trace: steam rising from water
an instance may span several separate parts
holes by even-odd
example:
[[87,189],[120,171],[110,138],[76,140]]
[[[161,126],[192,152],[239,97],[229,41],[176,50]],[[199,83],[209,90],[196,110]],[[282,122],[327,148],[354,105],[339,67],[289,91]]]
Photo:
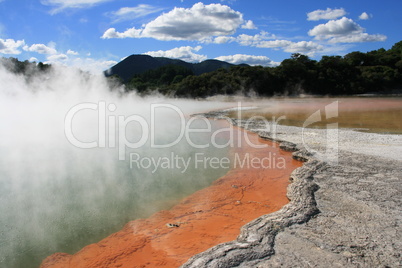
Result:
[[[84,149],[76,148],[66,139],[64,125],[66,115],[74,105],[86,102],[96,104],[103,102],[115,105],[116,111],[107,111],[107,116],[127,116],[135,114],[148,120],[150,116],[150,104],[155,103],[170,103],[176,105],[186,114],[230,106],[219,102],[206,103],[187,100],[175,100],[157,96],[142,98],[134,94],[122,94],[123,89],[115,88],[112,92],[104,76],[91,76],[74,69],[59,67],[53,69],[50,73],[36,76],[27,82],[24,77],[9,73],[0,66],[0,250],[0,267],[36,267],[44,257],[58,251],[73,253],[85,245],[96,241],[121,228],[124,223],[137,217],[144,217],[155,211],[168,207],[171,202],[207,185],[212,181],[224,174],[228,170],[187,170],[183,175],[180,169],[162,170],[152,174],[147,170],[130,169],[128,161],[118,161],[118,148],[104,148]],[[84,110],[75,117],[72,125],[74,135],[79,139],[86,142],[95,141],[99,138],[98,127],[99,114],[92,110]],[[174,140],[178,133],[179,119],[175,113],[161,110],[157,115],[156,127],[158,143]],[[163,150],[150,149],[149,143],[134,151],[145,156],[166,156],[173,153],[184,156],[191,156],[195,150],[187,144],[182,142],[177,145]],[[135,142],[142,131],[134,121],[124,129],[116,128],[116,132],[123,130],[131,141]],[[211,149],[204,152],[216,156],[226,156],[227,150]],[[202,144],[207,136],[195,138]],[[110,126],[107,121],[105,126],[108,130]]]

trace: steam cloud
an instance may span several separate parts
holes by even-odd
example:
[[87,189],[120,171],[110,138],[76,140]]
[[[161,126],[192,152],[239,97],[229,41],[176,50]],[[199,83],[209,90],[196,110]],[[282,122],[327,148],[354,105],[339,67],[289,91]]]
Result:
[[[118,148],[104,148],[84,149],[76,148],[66,139],[64,126],[66,114],[76,105],[82,103],[98,104],[102,102],[115,105],[115,112],[108,111],[107,116],[127,116],[135,114],[149,120],[151,103],[168,103],[176,105],[187,115],[198,112],[231,106],[218,101],[204,102],[200,101],[168,99],[160,96],[140,97],[134,93],[124,95],[122,87],[111,90],[107,80],[102,76],[92,75],[73,69],[62,67],[53,67],[51,72],[28,78],[8,72],[0,65],[0,242],[0,262],[7,266],[32,267],[38,266],[43,258],[57,251],[73,253],[85,245],[96,241],[121,228],[124,223],[137,217],[144,217],[155,211],[166,207],[166,203],[179,198],[207,185],[213,180],[224,174],[225,170],[188,170],[186,174],[181,174],[179,170],[162,171],[153,175],[146,171],[130,169],[127,161],[118,161]],[[96,141],[99,137],[99,114],[93,110],[83,110],[73,118],[72,130],[77,139],[84,141]],[[171,141],[177,135],[178,119],[176,113],[159,111],[156,126],[158,143],[164,140]],[[186,156],[193,154],[189,145],[180,143],[176,146],[162,150],[151,149],[146,145],[134,151],[145,156],[163,156],[173,152]],[[135,122],[123,130],[131,141],[135,141],[142,132]],[[227,151],[213,151],[214,155],[226,155]],[[108,121],[105,128],[111,127]]]

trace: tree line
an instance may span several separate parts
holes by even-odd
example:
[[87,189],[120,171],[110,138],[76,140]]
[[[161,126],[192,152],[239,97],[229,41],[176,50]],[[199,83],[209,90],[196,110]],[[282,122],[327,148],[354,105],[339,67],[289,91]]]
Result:
[[361,52],[352,52],[344,56],[324,56],[318,61],[310,59],[308,56],[296,53],[276,67],[249,66],[245,65],[236,66],[226,69],[221,69],[196,76],[186,67],[174,65],[168,65],[160,68],[135,75],[129,82],[125,83],[127,91],[136,90],[143,94],[156,90],[163,94],[172,95],[180,97],[206,97],[221,94],[257,94],[262,96],[310,94],[321,95],[348,95],[370,93],[385,93],[397,89],[402,89],[402,40],[387,50],[383,48],[365,53]]
[[11,58],[6,58],[2,57],[1,59],[0,57],[0,64],[5,67],[4,68],[10,72],[27,76],[27,77],[35,75],[38,72],[43,72],[48,70],[52,67],[51,66],[50,64],[45,64],[41,62],[37,63],[35,62],[31,62],[27,60],[24,61],[20,61],[16,58],[10,57]]

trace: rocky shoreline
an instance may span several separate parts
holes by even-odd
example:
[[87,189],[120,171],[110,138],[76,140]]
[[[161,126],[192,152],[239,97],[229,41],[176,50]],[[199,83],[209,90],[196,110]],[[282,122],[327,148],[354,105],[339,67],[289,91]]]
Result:
[[[360,133],[348,130],[340,130],[339,145],[337,164],[328,164],[313,153],[322,151],[325,140],[322,136],[324,130],[310,130],[310,137],[313,142],[307,144],[304,138],[308,139],[309,134],[301,140],[302,128],[277,126],[276,133],[267,132],[259,121],[248,121],[246,125],[242,120],[228,119],[224,111],[201,114],[208,118],[227,119],[233,124],[259,134],[261,138],[268,139],[278,142],[281,149],[293,151],[293,158],[306,162],[303,166],[295,170],[290,177],[291,183],[288,188],[288,196],[290,203],[277,212],[260,217],[242,227],[241,233],[235,241],[221,244],[194,256],[181,267],[400,267],[402,263],[402,232],[401,228],[402,218],[402,186],[401,149],[402,135],[384,136],[377,134]],[[359,150],[349,144],[359,145],[364,142],[367,148]],[[379,140],[384,147],[385,152],[376,148]],[[357,136],[364,138],[357,141]]]

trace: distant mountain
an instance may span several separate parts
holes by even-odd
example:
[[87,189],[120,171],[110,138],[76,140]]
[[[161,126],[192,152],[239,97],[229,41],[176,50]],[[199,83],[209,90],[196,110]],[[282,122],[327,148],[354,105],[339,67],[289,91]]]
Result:
[[190,63],[180,60],[161,57],[154,57],[147,55],[131,55],[115,65],[109,69],[105,71],[105,75],[108,76],[117,75],[122,78],[124,82],[128,82],[134,75],[143,73],[149,70],[157,69],[163,66],[168,65],[177,65],[185,67],[191,70],[195,75],[199,75],[205,73],[211,72],[221,68],[229,68],[234,65],[223,61],[215,60],[206,60],[202,62],[198,63]]

